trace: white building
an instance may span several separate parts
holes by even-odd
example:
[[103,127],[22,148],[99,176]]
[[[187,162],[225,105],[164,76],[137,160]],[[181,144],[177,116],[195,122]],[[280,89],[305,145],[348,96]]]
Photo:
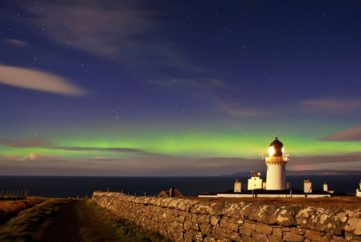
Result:
[[252,173],[252,175],[248,180],[248,184],[247,189],[250,190],[254,190],[263,189],[263,179],[261,177],[261,173]]
[[284,152],[283,143],[279,141],[277,137],[276,137],[274,141],[270,144],[268,151],[268,157],[265,158],[265,162],[267,167],[266,188],[266,190],[285,190],[286,188],[286,182],[285,178],[286,174],[285,167],[287,163],[288,159],[284,154]]
[[306,179],[305,181],[304,179],[304,193],[312,193],[312,183],[310,179]]

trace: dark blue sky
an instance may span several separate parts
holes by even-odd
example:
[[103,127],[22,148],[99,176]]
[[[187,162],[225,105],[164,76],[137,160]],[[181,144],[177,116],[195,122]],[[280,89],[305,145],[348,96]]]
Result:
[[[208,157],[255,157],[274,135],[279,135],[289,142],[294,154],[300,155],[357,152],[361,133],[360,122],[361,97],[361,3],[357,1],[125,1],[25,1],[1,1],[0,6],[0,135],[4,139],[0,151],[5,161],[32,154],[49,162],[49,155],[61,156],[60,160],[73,161],[88,158],[79,153],[75,154],[56,152],[48,146],[69,146],[101,148],[133,148],[164,155]],[[100,156],[120,160],[111,152]],[[43,141],[42,145],[34,141],[34,137]],[[68,174],[72,167],[64,165],[67,169],[64,173]],[[219,146],[202,140],[219,142]],[[21,147],[13,142],[27,143]],[[18,168],[7,168],[16,173]],[[307,148],[298,147],[306,142]]]

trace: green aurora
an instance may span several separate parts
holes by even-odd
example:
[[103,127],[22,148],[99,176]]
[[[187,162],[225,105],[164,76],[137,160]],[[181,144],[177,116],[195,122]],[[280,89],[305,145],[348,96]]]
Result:
[[[169,155],[197,157],[232,157],[255,158],[267,152],[267,148],[275,135],[270,133],[245,133],[230,131],[216,132],[212,132],[202,133],[198,132],[182,133],[156,133],[152,132],[133,135],[130,133],[124,133],[120,135],[99,135],[96,137],[65,136],[60,138],[54,138],[51,145],[44,147],[13,147],[1,146],[0,151],[6,155],[22,156],[32,153],[36,153],[40,155],[60,155],[65,157],[82,158],[92,156],[96,156],[119,157],[119,152],[113,152],[106,149],[112,148],[123,148],[138,149],[150,153]],[[347,142],[323,141],[318,137],[311,137],[292,134],[279,137],[285,143],[286,152],[293,156],[322,155],[329,155],[355,152],[359,152],[361,142]],[[81,151],[61,149],[57,147],[70,147],[93,148],[98,150],[93,150]],[[123,152],[122,157],[129,155]]]

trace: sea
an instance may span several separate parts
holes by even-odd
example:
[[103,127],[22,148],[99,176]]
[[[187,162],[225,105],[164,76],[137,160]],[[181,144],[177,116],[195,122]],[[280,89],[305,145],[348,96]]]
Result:
[[[158,194],[160,191],[167,190],[172,187],[177,188],[183,195],[193,196],[204,193],[221,192],[233,189],[233,183],[236,177],[223,176],[201,177],[76,177],[72,177],[20,176],[0,176],[0,191],[28,191],[29,195],[35,196],[54,197],[87,197],[91,196],[93,192],[98,190],[123,192],[128,194],[153,196]],[[313,182],[313,189],[317,189],[321,190],[323,182],[329,183],[329,188],[338,193],[354,194],[361,178],[361,175],[323,175],[321,176],[307,176]],[[292,183],[292,188],[299,189],[303,189],[303,183],[305,176],[289,176],[286,180]],[[237,177],[245,186],[248,177]]]

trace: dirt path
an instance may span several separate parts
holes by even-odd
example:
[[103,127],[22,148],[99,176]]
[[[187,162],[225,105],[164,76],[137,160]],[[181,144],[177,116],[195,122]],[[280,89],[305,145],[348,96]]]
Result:
[[61,206],[59,212],[55,218],[54,218],[49,227],[45,230],[43,235],[40,241],[53,242],[65,242],[63,241],[72,242],[83,242],[79,231],[80,223],[77,211],[77,205],[79,201],[74,200],[68,202]]

